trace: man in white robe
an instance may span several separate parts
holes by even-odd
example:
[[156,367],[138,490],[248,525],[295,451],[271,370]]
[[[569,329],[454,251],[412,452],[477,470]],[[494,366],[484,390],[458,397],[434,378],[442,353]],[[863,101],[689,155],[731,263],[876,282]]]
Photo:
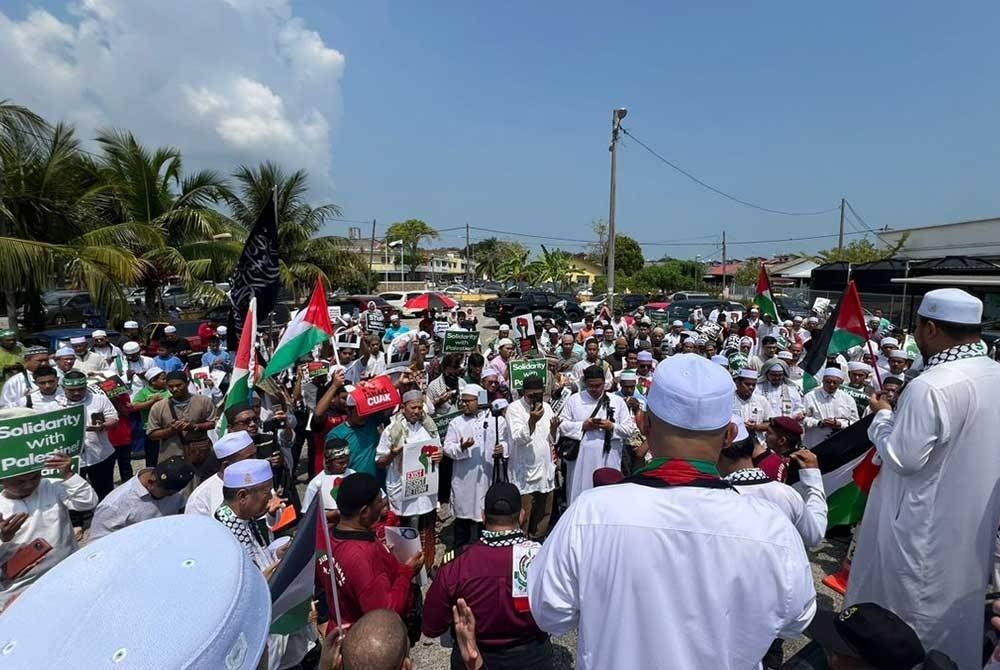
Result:
[[758,378],[758,382],[755,392],[766,400],[771,408],[771,417],[787,416],[797,421],[801,421],[804,415],[804,408],[801,391],[793,382],[789,381],[789,366],[784,362],[776,357],[765,362]]
[[26,407],[26,399],[33,392],[37,390],[37,386],[34,382],[34,374],[41,366],[49,364],[49,352],[47,348],[40,346],[31,346],[24,349],[23,371],[14,374],[4,382],[0,396],[0,406],[7,408],[14,407]]
[[882,468],[871,489],[852,564],[846,603],[873,602],[891,610],[913,627],[925,648],[946,652],[962,670],[981,667],[984,597],[991,570],[993,544],[1000,517],[1000,460],[996,454],[1000,423],[995,401],[1000,395],[1000,365],[986,356],[987,348],[980,338],[982,302],[957,288],[928,291],[918,310],[915,338],[926,363],[922,374],[907,385],[894,412],[886,399],[873,396],[870,409],[876,414],[868,433],[882,460]]
[[807,393],[804,399],[805,415],[803,419],[803,443],[806,448],[811,448],[821,443],[837,431],[845,429],[859,419],[856,401],[839,387],[844,382],[844,374],[840,369],[831,367],[822,371],[822,386],[816,388]]
[[561,422],[558,429],[559,435],[580,440],[577,458],[567,462],[567,477],[566,492],[568,504],[572,504],[579,494],[593,487],[593,472],[600,468],[621,469],[623,443],[636,429],[635,422],[624,398],[605,392],[605,371],[597,366],[591,366],[584,371],[583,388],[568,399],[561,412]]
[[771,407],[765,396],[755,393],[758,380],[758,370],[746,368],[739,371],[735,377],[736,391],[734,395],[733,413],[742,419],[747,430],[751,432],[758,444],[765,444],[767,425],[771,417]]
[[504,455],[503,439],[507,430],[505,417],[493,417],[490,412],[479,410],[479,398],[482,387],[469,383],[461,390],[461,410],[464,414],[450,420],[443,446],[444,454],[453,460],[451,502],[455,519],[454,532],[455,536],[454,547],[462,546],[478,539],[479,525],[481,521],[485,496],[494,476],[494,459]]
[[721,449],[732,442],[738,429],[732,422],[733,384],[727,371],[700,356],[680,354],[667,358],[657,367],[648,400],[649,440],[653,461],[623,483],[585,491],[569,507],[529,567],[528,590],[531,611],[538,627],[551,634],[564,634],[578,627],[577,666],[578,670],[630,670],[660,668],[731,670],[756,668],[775,637],[795,638],[806,628],[815,611],[815,588],[803,541],[789,520],[770,502],[742,495],[720,479],[715,465]]
[[553,456],[554,435],[560,419],[555,414],[549,403],[543,401],[544,383],[538,375],[530,375],[524,381],[521,393],[522,397],[508,406],[505,415],[508,429],[507,440],[509,455],[508,467],[510,480],[521,493],[524,518],[521,529],[533,540],[540,540],[548,533],[555,485],[555,467]]

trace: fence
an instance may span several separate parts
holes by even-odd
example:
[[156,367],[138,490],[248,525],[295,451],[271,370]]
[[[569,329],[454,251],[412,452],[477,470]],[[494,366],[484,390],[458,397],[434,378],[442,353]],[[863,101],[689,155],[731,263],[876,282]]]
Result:
[[[901,328],[908,328],[912,321],[912,314],[916,306],[912,295],[902,295],[865,292],[859,294],[864,308],[871,312],[881,309],[884,317]],[[829,299],[832,305],[840,301],[842,291],[819,291],[806,288],[797,288],[775,287],[775,292],[787,308],[792,304],[812,306],[818,297]],[[756,293],[756,287],[743,287],[731,287],[729,292],[731,299],[739,301],[751,301]]]

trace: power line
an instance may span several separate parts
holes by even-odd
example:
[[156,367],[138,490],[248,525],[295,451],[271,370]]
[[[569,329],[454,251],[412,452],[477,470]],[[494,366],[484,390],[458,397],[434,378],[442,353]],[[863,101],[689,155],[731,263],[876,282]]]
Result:
[[667,159],[636,137],[628,130],[623,127],[621,131],[659,160],[701,186],[736,203],[764,212],[789,216],[815,216],[830,213],[839,209],[839,205],[825,210],[801,212],[782,210],[764,207],[741,199],[727,193],[705,182],[671,161]]

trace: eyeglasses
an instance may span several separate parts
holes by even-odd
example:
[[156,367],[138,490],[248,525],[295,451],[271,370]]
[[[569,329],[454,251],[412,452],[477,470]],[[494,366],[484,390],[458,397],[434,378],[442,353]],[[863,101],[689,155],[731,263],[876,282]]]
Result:
[[233,424],[252,425],[256,425],[259,423],[259,419],[256,417],[252,417],[247,419],[234,421]]

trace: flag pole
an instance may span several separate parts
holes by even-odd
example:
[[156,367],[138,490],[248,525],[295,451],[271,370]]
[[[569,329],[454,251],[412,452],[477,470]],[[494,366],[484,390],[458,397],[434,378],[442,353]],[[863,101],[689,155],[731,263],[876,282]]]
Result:
[[322,525],[327,552],[328,569],[330,573],[331,580],[331,589],[333,598],[335,619],[340,635],[343,635],[342,623],[337,584],[337,575],[334,561],[332,555],[332,544],[328,524],[326,520],[324,512],[319,511],[320,517],[319,521]]

